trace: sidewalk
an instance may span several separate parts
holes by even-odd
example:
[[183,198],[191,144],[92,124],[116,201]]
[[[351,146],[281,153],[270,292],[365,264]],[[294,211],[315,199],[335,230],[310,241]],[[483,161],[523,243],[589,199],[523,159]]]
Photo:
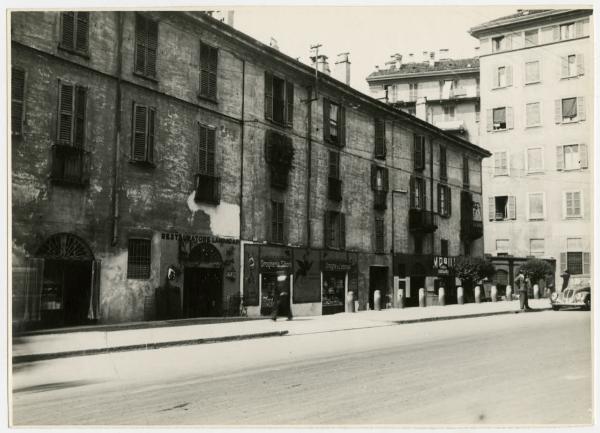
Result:
[[[519,301],[502,302],[427,307],[423,308],[390,309],[378,311],[361,311],[354,313],[343,313],[327,316],[296,317],[293,321],[287,321],[281,317],[276,323],[269,319],[243,320],[232,322],[212,323],[184,321],[178,326],[172,322],[165,326],[156,327],[154,323],[145,328],[134,326],[129,328],[125,325],[100,327],[96,330],[75,330],[71,332],[42,333],[15,337],[12,343],[13,364],[65,357],[91,355],[119,351],[155,349],[183,345],[200,344],[288,335],[298,335],[387,326],[441,320],[446,320],[514,313],[518,311]],[[548,299],[530,300],[530,306],[537,311],[550,309]]]

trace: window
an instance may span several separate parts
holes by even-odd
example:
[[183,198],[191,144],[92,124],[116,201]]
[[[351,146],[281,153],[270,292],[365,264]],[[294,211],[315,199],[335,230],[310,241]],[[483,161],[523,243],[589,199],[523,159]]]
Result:
[[487,131],[502,131],[510,129],[513,129],[514,125],[513,108],[511,107],[496,107],[498,108],[489,109],[487,110],[486,121],[486,127]]
[[385,121],[381,119],[375,119],[375,157],[377,158],[384,159],[386,155],[386,134]]
[[418,97],[418,83],[409,83],[409,100],[412,101],[416,101]]
[[475,106],[475,120],[477,123],[480,122],[480,112],[481,108],[480,107],[480,103],[476,103]]
[[534,61],[530,62],[525,62],[525,84],[528,84],[540,82],[540,61]]
[[489,198],[489,221],[516,220],[516,200],[514,196],[496,196]]
[[555,123],[571,123],[585,120],[585,104],[584,97],[572,97],[570,98],[559,99],[555,101]]
[[324,120],[323,118],[324,141],[333,144],[340,146],[345,144],[345,112],[344,107],[328,100],[324,98]]
[[292,138],[284,134],[279,133],[269,129],[265,131],[265,157],[266,161],[269,165],[270,175],[270,182],[272,187],[281,190],[287,190],[289,173],[292,168],[295,150],[294,149]]
[[496,242],[496,254],[499,255],[508,255],[509,253],[509,240],[507,239],[497,239]]
[[129,239],[128,244],[128,253],[127,276],[128,279],[146,279],[150,278],[151,264],[151,241],[148,239]]
[[24,98],[25,84],[25,71],[19,68],[11,67],[11,74],[11,133],[14,135],[21,135],[23,131]]
[[445,217],[449,217],[451,214],[451,191],[450,187],[446,185],[438,184],[438,214]]
[[506,49],[506,41],[504,36],[500,36],[498,37],[492,38],[492,51],[495,52],[501,51]]
[[579,76],[584,74],[584,56],[581,54],[572,54],[561,58],[561,78],[570,78]]
[[543,148],[528,148],[527,151],[527,157],[526,161],[527,167],[527,173],[537,173],[542,172],[544,168],[543,159]]
[[530,255],[536,257],[541,257],[544,255],[545,249],[545,240],[543,239],[530,239]]
[[528,220],[543,220],[545,216],[545,208],[544,204],[545,200],[544,197],[544,193],[528,193]]
[[566,218],[580,218],[583,216],[582,203],[582,191],[568,191],[564,193],[564,214]]
[[265,118],[278,124],[292,128],[293,126],[294,88],[293,83],[286,81],[282,79],[265,70]]
[[468,188],[470,183],[470,175],[469,164],[469,160],[467,156],[463,156],[463,186],[464,188]]
[[496,130],[502,130],[506,129],[506,107],[501,107],[503,108],[499,108],[493,109],[493,129]]
[[198,172],[206,175],[213,176],[215,175],[215,146],[216,130],[202,125],[199,126],[198,171]]
[[60,48],[61,48],[80,54],[87,55],[88,51],[89,33],[89,12],[61,12],[61,35]]
[[148,77],[154,78],[156,75],[156,68],[158,41],[158,23],[147,18],[139,14],[136,14],[135,43],[135,73]]
[[329,166],[328,189],[328,198],[335,201],[342,201],[342,183],[340,177],[340,156],[339,152],[333,151],[329,151]]
[[441,255],[445,257],[448,257],[449,253],[449,241],[445,239],[441,239]]
[[497,70],[496,78],[495,83],[495,87],[506,87],[507,85],[506,72],[507,74],[506,67],[502,66],[504,67],[498,67]]
[[329,153],[329,177],[332,178],[339,179],[340,177],[340,156],[339,152],[331,151]]
[[562,112],[563,122],[572,121],[577,115],[577,109],[576,98],[567,98],[562,100]]
[[587,146],[584,144],[575,144],[571,145],[557,146],[557,170],[576,170],[584,168],[587,168],[588,164],[587,157]]
[[410,182],[410,208],[414,209],[426,210],[425,187],[425,179],[418,177],[411,177]]
[[384,253],[384,238],[385,240],[384,231],[384,218],[375,218],[375,251],[378,253]]
[[424,170],[425,166],[425,136],[421,135],[414,134],[414,145],[413,152],[414,164],[414,168],[416,171],[420,171]]
[[440,99],[450,99],[453,95],[452,90],[453,92],[454,82],[453,80],[445,80],[441,81],[440,82],[440,92],[441,94]]
[[345,214],[333,211],[327,211],[325,214],[325,243],[327,248],[345,249]]
[[206,98],[214,100],[216,99],[217,91],[217,78],[218,56],[218,49],[201,42],[200,47],[200,96]]
[[445,106],[443,107],[444,115],[444,120],[446,121],[450,121],[454,120],[455,116],[455,107],[453,106]]
[[441,146],[440,147],[440,156],[439,160],[440,168],[440,179],[443,180],[447,180],[447,159],[446,148]]
[[539,101],[534,103],[530,103],[526,104],[526,126],[528,127],[539,126],[541,123],[540,109],[540,105]]
[[590,274],[590,252],[583,252],[582,238],[567,238],[567,253],[561,253],[561,264],[562,268],[567,268],[572,275]]
[[494,153],[494,176],[509,175],[508,153],[507,151],[498,152]]
[[85,139],[85,123],[86,103],[87,89],[84,87],[63,82],[59,82],[59,107],[57,131],[57,144],[76,147],[83,148]]
[[155,136],[155,108],[142,105],[134,104],[133,117],[132,151],[131,160],[139,162],[152,163],[153,159]]
[[560,25],[560,40],[562,40],[571,39],[575,37],[575,24],[573,23],[567,23],[569,24],[564,24]]
[[372,190],[377,191],[386,191],[387,193],[388,187],[388,170],[386,167],[382,167],[377,165],[372,165],[371,174],[371,184]]
[[283,233],[284,227],[284,206],[283,202],[271,201],[271,241],[275,243],[284,243],[284,237]]
[[539,41],[539,33],[538,29],[534,29],[532,30],[528,30],[524,32],[525,42],[525,47],[528,47],[538,45]]

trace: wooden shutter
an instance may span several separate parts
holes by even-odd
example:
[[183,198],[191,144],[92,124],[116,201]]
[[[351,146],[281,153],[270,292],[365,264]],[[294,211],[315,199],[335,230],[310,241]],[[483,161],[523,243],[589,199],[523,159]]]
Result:
[[491,109],[487,109],[486,112],[486,128],[488,132],[492,131],[493,129],[493,110]]
[[564,151],[563,146],[557,146],[556,149],[556,169],[560,171],[564,169]]
[[383,168],[382,177],[382,187],[385,192],[387,192],[389,189],[389,172],[388,168]]
[[66,48],[74,49],[75,33],[75,12],[63,12],[61,15],[62,21],[61,34],[61,45]]
[[452,190],[450,187],[446,186],[446,199],[447,207],[446,211],[447,216],[451,216],[452,212]]
[[339,218],[339,248],[341,249],[345,249],[346,247],[346,238],[345,240],[346,232],[346,226],[345,215],[344,213],[340,213],[338,214]]
[[560,31],[559,26],[555,25],[556,26],[552,26],[552,40],[554,41],[558,41],[560,38]]
[[579,152],[580,164],[580,168],[587,168],[588,166],[588,159],[587,148],[586,144],[579,144]]
[[561,78],[565,78],[568,77],[568,56],[565,56],[561,57]]
[[211,176],[215,176],[216,154],[216,129],[210,128],[207,132],[207,174]]
[[582,37],[584,32],[583,31],[583,21],[579,21],[575,22],[575,37],[578,38]]
[[513,71],[512,66],[508,65],[507,67],[506,65],[506,85],[508,86],[512,86],[513,84]]
[[11,68],[11,118],[12,134],[22,134],[22,123],[24,108],[24,99],[25,77],[25,73],[23,70],[16,68]]
[[133,133],[132,160],[144,161],[146,157],[147,122],[147,114],[148,110],[146,106],[138,105],[134,105]]
[[346,136],[345,132],[346,128],[345,119],[345,107],[340,104],[338,110],[338,134],[339,146],[341,147],[345,146],[345,142]]
[[75,113],[74,130],[74,146],[79,148],[83,148],[85,143],[85,134],[86,112],[86,97],[87,93],[85,88],[81,86],[76,86],[75,104],[74,115]]
[[330,150],[329,155],[329,177],[333,178],[338,179],[340,178],[339,165],[339,153]]
[[585,274],[590,274],[590,253],[588,252],[583,252],[582,255],[583,255],[582,260],[582,273]]
[[463,185],[468,186],[470,183],[469,161],[468,157],[464,156],[463,156]]
[[154,151],[155,141],[155,110],[152,108],[148,108],[148,130],[146,144],[147,142],[146,157],[146,161],[153,162]]
[[67,84],[59,81],[59,103],[58,128],[58,143],[66,145],[71,145],[73,141],[73,128],[74,106],[75,90],[73,85]]
[[414,153],[413,151],[414,159],[414,170],[420,170],[424,169],[424,161],[425,157],[424,152],[424,137],[416,134],[414,134]]
[[578,75],[584,75],[584,56],[583,54],[579,54],[576,56],[577,70]]
[[264,81],[264,88],[265,100],[264,104],[265,108],[265,119],[273,120],[273,75],[269,72],[265,70]]
[[90,320],[96,320],[100,318],[100,290],[101,260],[94,260],[91,264],[91,283],[90,298],[87,317]]
[[326,142],[330,141],[330,103],[328,99],[324,98],[323,101],[323,133],[324,141]]
[[488,212],[488,217],[490,221],[496,220],[495,219],[495,215],[496,211],[495,206],[495,197],[489,197],[488,201],[489,205]]
[[507,205],[508,207],[508,219],[516,220],[516,200],[515,196],[509,196]]
[[[425,180],[422,178],[418,178],[419,187],[420,191],[420,199],[419,208],[423,210],[427,210],[427,189],[425,185]],[[433,209],[430,210],[433,211]],[[433,195],[433,190],[432,193]]]
[[218,49],[214,47],[209,47],[208,62],[208,89],[207,96],[212,99],[216,99],[217,95],[217,84],[218,62]]
[[380,119],[375,119],[375,157],[380,157],[380,158],[385,156],[385,121]]
[[209,97],[209,74],[210,76],[209,68],[209,64],[210,50],[209,46],[201,42],[200,45],[200,95],[202,96]]
[[198,173],[207,174],[208,147],[207,140],[207,128],[199,124],[199,136],[198,159]]
[[377,190],[377,175],[378,167],[375,165],[371,165],[371,189],[373,190]]
[[89,12],[76,12],[76,31],[75,48],[77,51],[86,52],[88,51],[89,29]]
[[377,252],[383,252],[384,250],[384,220],[379,218],[378,217],[375,221],[375,248]]
[[506,50],[512,50],[512,44],[513,36],[512,34],[508,34],[506,37]]
[[142,16],[136,13],[135,41],[135,72],[145,74],[146,56],[147,34],[146,23],[146,19]]
[[158,35],[158,23],[154,21],[148,20],[147,27],[148,31],[147,42],[146,71],[146,75],[154,77],[156,74],[156,61],[157,57]]
[[556,101],[555,99],[555,123],[560,124],[558,123],[562,123],[562,101],[561,99],[557,99]]
[[325,211],[324,216],[324,244],[326,248],[331,247],[331,224],[330,213],[329,211]]
[[585,102],[584,97],[577,97],[577,117],[579,121],[582,121],[586,119],[586,117]]
[[437,210],[438,214],[443,215],[444,212],[443,212],[441,200],[442,191],[441,190],[443,186],[441,184],[437,184]]
[[294,84],[288,81],[286,84],[286,123],[288,128],[293,128],[294,108]]
[[514,117],[513,108],[511,107],[506,107],[506,128],[509,129],[513,129],[514,127]]
[[275,142],[274,144],[275,138],[274,133],[270,130],[265,130],[265,147],[264,151],[266,163],[270,163],[271,161],[272,149],[275,144]]
[[439,151],[440,149],[440,179],[447,179],[447,157],[446,148],[441,146],[440,145]]
[[409,184],[410,194],[410,208],[415,208],[416,206],[415,187],[415,179],[412,175],[410,178]]
[[568,266],[567,253],[565,252],[561,252],[560,255],[560,269],[561,271],[568,270]]

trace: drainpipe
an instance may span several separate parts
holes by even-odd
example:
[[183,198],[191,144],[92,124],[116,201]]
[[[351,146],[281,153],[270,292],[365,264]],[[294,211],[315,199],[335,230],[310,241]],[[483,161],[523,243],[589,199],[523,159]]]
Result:
[[111,246],[116,246],[118,242],[118,224],[120,216],[119,209],[120,165],[120,145],[121,131],[122,97],[121,93],[122,79],[122,66],[123,12],[116,12],[117,16],[117,80],[116,99],[115,122],[115,138],[113,171],[114,173],[112,197],[113,201],[112,236]]
[[239,215],[240,233],[239,235],[241,241],[243,237],[243,203],[244,195],[243,191],[244,181],[244,143],[245,125],[244,121],[245,113],[245,61],[246,60],[242,59],[242,83],[241,89],[242,93],[241,110],[241,127],[240,150],[241,154],[240,167],[240,208]]
[[306,194],[306,219],[307,241],[307,248],[311,249],[311,236],[310,213],[310,200],[312,169],[312,118],[312,102],[317,99],[316,92],[314,100],[312,97],[312,88],[308,87],[307,91],[309,98],[307,102],[307,171]]
[[[432,224],[434,217],[434,183],[433,160],[434,162],[433,153],[433,137],[430,136],[429,142],[430,146],[429,145],[430,151],[430,187],[431,191],[430,200],[430,206],[432,218]],[[435,231],[432,231],[431,236],[431,244],[432,248],[431,250],[432,256],[435,252],[434,250],[435,248],[435,241],[434,243],[435,235]]]

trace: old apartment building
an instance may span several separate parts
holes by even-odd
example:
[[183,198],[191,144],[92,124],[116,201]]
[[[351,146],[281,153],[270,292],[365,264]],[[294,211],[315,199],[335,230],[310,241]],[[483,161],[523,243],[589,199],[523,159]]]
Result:
[[388,103],[395,107],[424,119],[445,131],[455,134],[468,141],[479,144],[480,105],[479,98],[479,58],[451,59],[447,48],[437,51],[423,51],[420,60],[412,53],[407,56],[395,53],[383,68],[379,68],[366,78],[372,96]]
[[415,303],[418,288],[426,288],[434,299],[438,286],[455,287],[449,266],[440,267],[436,256],[483,255],[481,212],[481,160],[490,153],[470,143],[356,91],[344,83],[311,68],[200,12],[20,12],[11,14],[13,323],[44,327],[188,317],[239,315],[241,298],[248,315],[269,315],[276,289],[289,291],[294,315],[316,315],[345,311],[348,292],[352,291],[360,309],[372,307],[374,290],[381,290],[385,306],[397,306],[399,286],[406,287],[407,304]]
[[545,258],[556,262],[556,281],[566,268],[572,274],[571,285],[590,285],[590,255],[593,244],[592,166],[593,158],[593,89],[594,69],[591,9],[571,10],[525,10],[473,27],[469,33],[480,40],[481,102],[482,117],[481,144],[494,155],[484,165],[485,251],[493,256],[498,270],[497,283],[505,284],[514,278],[515,264],[530,256]]

